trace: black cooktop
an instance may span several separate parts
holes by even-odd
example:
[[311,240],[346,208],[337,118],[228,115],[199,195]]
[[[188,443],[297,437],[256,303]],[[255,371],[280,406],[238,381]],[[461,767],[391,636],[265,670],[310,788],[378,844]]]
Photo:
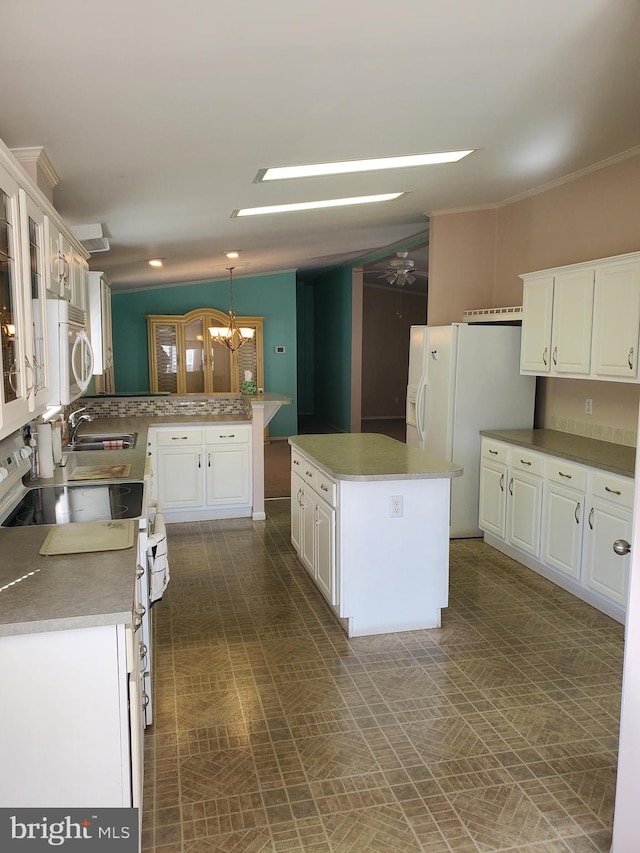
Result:
[[55,524],[89,521],[135,518],[141,515],[144,486],[140,481],[114,484],[60,486],[46,486],[32,489],[28,491],[17,506],[2,523],[3,527]]

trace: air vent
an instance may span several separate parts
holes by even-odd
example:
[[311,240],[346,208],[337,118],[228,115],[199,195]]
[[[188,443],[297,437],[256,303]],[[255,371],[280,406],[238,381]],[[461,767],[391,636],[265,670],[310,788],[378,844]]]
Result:
[[501,322],[506,323],[517,324],[522,322],[523,310],[522,306],[511,306],[509,307],[491,308],[470,310],[463,312],[462,322],[469,323],[497,323]]
[[110,246],[109,239],[103,236],[102,224],[96,224],[72,226],[71,231],[87,251],[91,254],[102,252],[110,250]]

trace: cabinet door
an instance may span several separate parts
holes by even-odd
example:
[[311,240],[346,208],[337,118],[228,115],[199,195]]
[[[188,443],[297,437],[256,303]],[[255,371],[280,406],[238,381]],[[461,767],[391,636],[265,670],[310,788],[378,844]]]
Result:
[[504,540],[505,535],[506,491],[507,467],[503,464],[482,460],[480,479],[479,522],[479,527],[486,532],[491,533]]
[[23,267],[26,279],[25,306],[25,362],[29,376],[27,391],[30,392],[30,410],[35,411],[47,405],[50,398],[49,366],[47,356],[47,284],[49,273],[46,262],[44,223],[44,214],[36,204],[24,191],[20,189],[19,202],[23,242]]
[[600,377],[623,377],[635,380],[638,376],[638,351],[640,331],[640,262],[636,262],[606,264],[596,269],[594,307],[593,358],[594,363],[593,372]]
[[238,444],[237,445],[207,446],[206,451],[207,458],[206,477],[207,490],[206,495],[206,505],[221,505],[248,504],[250,499],[249,458],[249,446]]
[[0,415],[0,438],[19,428],[30,419],[30,405],[29,396],[33,386],[33,372],[28,369],[26,344],[27,330],[24,314],[25,310],[24,299],[26,291],[19,254],[20,250],[20,230],[18,201],[19,187],[10,175],[0,168],[0,356],[2,367],[2,391]]
[[523,291],[523,315],[521,339],[521,361],[520,366],[521,372],[540,374],[546,374],[550,373],[551,355],[551,338],[553,306],[554,281],[553,276],[547,276],[528,281],[524,280]]
[[593,269],[583,270],[556,274],[554,284],[552,351],[552,373],[589,375],[591,366],[591,352],[594,280],[595,274]]
[[544,494],[541,560],[546,564],[576,579],[580,577],[581,554],[585,496],[581,493],[555,484],[549,484]]
[[542,492],[542,482],[540,478],[517,471],[510,473],[509,480],[507,506],[507,541],[515,547],[535,557],[539,556]]
[[315,579],[318,586],[329,603],[334,606],[337,604],[337,589],[335,573],[335,542],[336,510],[321,500],[317,500],[315,512],[316,516],[315,521],[316,544],[315,553],[316,560],[315,573]]
[[605,501],[593,500],[590,505],[584,537],[583,581],[587,586],[619,604],[626,605],[630,564],[630,555],[620,556],[613,551],[613,543],[618,539],[631,540],[632,511]]
[[302,497],[304,488],[304,484],[300,476],[295,471],[291,471],[291,541],[296,551],[300,556],[302,548]]
[[75,249],[70,247],[71,266],[70,281],[70,303],[82,310],[87,311],[89,302],[88,295],[88,265],[83,256]]
[[302,501],[301,509],[302,513],[302,526],[301,559],[305,567],[315,580],[315,539],[316,505],[315,494],[311,488],[305,484],[301,497]]
[[174,322],[158,322],[150,325],[149,349],[150,371],[150,392],[168,392],[173,394],[178,393],[179,346],[178,339],[178,325]]
[[158,468],[157,472],[158,500],[165,509],[195,507],[200,507],[204,506],[203,493],[203,473],[202,446],[186,446],[166,448],[160,446],[157,452]]
[[71,246],[67,237],[61,233],[57,226],[49,217],[45,215],[45,242],[46,262],[48,269],[47,278],[50,291],[54,297],[61,298],[69,301],[71,297]]

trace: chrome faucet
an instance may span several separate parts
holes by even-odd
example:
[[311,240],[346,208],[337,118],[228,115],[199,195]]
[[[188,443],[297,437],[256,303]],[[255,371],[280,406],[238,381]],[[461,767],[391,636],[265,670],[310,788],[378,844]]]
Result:
[[89,414],[79,414],[87,408],[83,407],[72,412],[69,416],[69,435],[68,446],[71,448],[75,447],[77,439],[77,435],[80,425],[84,422],[89,422],[93,420],[93,416]]

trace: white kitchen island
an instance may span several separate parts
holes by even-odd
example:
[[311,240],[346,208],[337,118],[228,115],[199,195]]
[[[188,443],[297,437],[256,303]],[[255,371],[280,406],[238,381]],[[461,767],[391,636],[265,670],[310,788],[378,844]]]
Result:
[[349,637],[438,627],[441,623],[441,610],[448,605],[450,479],[463,473],[461,466],[378,434],[331,434],[327,435],[299,435],[289,438],[292,451],[291,537],[298,556]]

